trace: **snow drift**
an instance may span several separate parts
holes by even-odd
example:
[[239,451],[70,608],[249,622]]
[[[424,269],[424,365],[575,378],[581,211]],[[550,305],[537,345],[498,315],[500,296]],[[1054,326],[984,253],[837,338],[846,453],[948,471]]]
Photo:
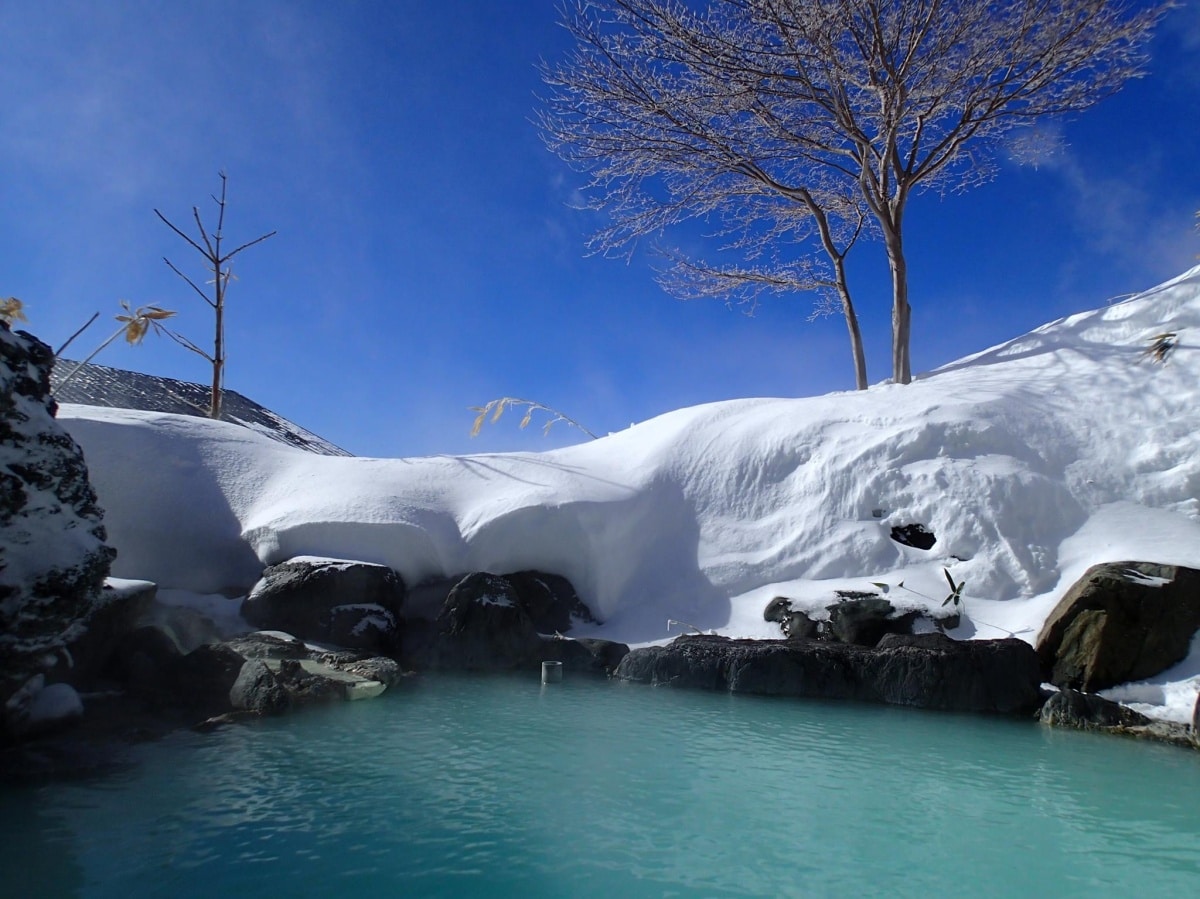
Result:
[[[909,386],[890,385],[814,398],[733,401],[679,410],[593,442],[551,452],[385,460],[323,457],[286,447],[234,425],[171,415],[64,405],[59,418],[84,448],[118,557],[113,573],[200,593],[245,593],[266,566],[301,554],[385,563],[399,570],[408,582],[475,570],[504,572],[536,568],[564,574],[605,622],[601,634],[634,643],[666,638],[668,618],[738,636],[776,635],[761,610],[777,594],[820,612],[838,589],[883,590],[900,606],[940,606],[947,594],[944,570],[964,585],[965,619],[958,636],[1015,634],[1031,641],[1059,594],[1092,563],[1130,558],[1200,567],[1200,343],[1199,268],[1128,301],[1063,319],[926,375]],[[889,538],[893,526],[922,523],[938,538],[930,551],[905,547]],[[1166,362],[1155,361],[1146,351],[1163,332],[1174,333]]]

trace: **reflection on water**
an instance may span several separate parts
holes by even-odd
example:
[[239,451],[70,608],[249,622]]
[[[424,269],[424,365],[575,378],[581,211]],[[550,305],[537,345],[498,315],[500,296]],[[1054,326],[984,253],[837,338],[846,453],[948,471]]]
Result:
[[542,687],[535,678],[425,678],[373,701],[338,705],[204,735],[185,733],[139,749],[139,765],[105,780],[0,792],[0,864],[6,896],[412,895],[437,896],[982,895],[1190,895],[1200,879],[1200,756],[1173,748],[1045,729],[1023,722],[865,706],[763,699],[579,681]]

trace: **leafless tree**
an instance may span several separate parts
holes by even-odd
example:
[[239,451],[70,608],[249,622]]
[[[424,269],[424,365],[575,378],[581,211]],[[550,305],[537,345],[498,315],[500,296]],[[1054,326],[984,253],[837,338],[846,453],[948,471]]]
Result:
[[226,207],[227,176],[223,171],[219,173],[221,183],[220,197],[212,197],[218,208],[217,228],[210,234],[204,225],[197,207],[193,207],[193,215],[201,243],[194,240],[156,209],[155,214],[173,231],[204,257],[207,270],[211,273],[212,297],[164,256],[165,263],[181,278],[213,309],[215,317],[214,349],[211,355],[191,341],[172,331],[166,332],[177,342],[206,359],[212,365],[212,381],[209,414],[210,418],[219,418],[221,413],[225,360],[224,318],[226,293],[233,276],[229,263],[241,251],[262,242],[275,235],[276,231],[269,232],[226,252],[222,249],[224,219]]
[[946,190],[968,188],[993,176],[992,152],[1014,129],[1090,107],[1142,72],[1151,30],[1174,0],[1135,4],[1110,0],[707,0],[566,0],[562,17],[576,44],[563,61],[542,66],[551,91],[539,122],[548,146],[591,176],[590,202],[610,214],[610,224],[593,237],[595,249],[613,251],[692,218],[709,221],[737,263],[705,263],[674,250],[665,286],[682,295],[721,295],[754,301],[763,290],[821,289],[832,293],[849,326],[858,387],[867,386],[857,319],[845,275],[844,256],[866,230],[883,239],[892,279],[892,378],[910,382],[910,307],[903,224],[909,198],[917,186]]

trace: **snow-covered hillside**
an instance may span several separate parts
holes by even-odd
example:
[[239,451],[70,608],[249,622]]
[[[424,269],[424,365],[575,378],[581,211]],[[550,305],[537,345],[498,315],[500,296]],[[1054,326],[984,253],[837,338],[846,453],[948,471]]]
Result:
[[[1092,563],[1132,559],[1200,567],[1200,274],[1199,268],[1131,300],[1061,320],[903,385],[812,398],[733,401],[679,410],[593,442],[551,452],[389,460],[317,457],[229,424],[172,415],[62,405],[59,418],[84,448],[118,556],[113,573],[201,594],[246,592],[266,565],[301,553],[382,562],[399,569],[410,584],[433,575],[538,568],[565,574],[605,622],[598,633],[635,644],[669,637],[668,618],[733,635],[778,636],[761,615],[769,599],[782,594],[815,611],[834,601],[834,589],[880,589],[899,605],[940,606],[948,593],[944,570],[965,586],[965,620],[954,636],[1003,636],[1006,630],[1031,641],[1059,595]],[[1183,715],[1175,700],[1200,683],[1200,651],[1159,684],[1127,689],[1126,695]],[[890,540],[892,526],[925,524],[938,540],[928,552]],[[1152,338],[1168,330],[1178,335],[1164,365],[1147,356]]]

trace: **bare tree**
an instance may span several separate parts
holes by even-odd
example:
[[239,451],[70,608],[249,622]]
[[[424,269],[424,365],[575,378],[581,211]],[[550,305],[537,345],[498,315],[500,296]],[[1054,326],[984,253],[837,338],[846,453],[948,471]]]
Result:
[[611,224],[593,237],[595,248],[609,252],[694,217],[714,222],[724,246],[750,265],[698,263],[675,251],[668,287],[678,293],[757,297],[762,290],[830,290],[848,321],[859,387],[866,386],[856,315],[845,276],[844,257],[866,228],[883,239],[892,279],[892,378],[909,383],[911,314],[903,233],[904,214],[914,188],[962,189],[992,177],[991,152],[1016,128],[1088,108],[1142,72],[1150,32],[1174,0],[1133,6],[1114,0],[713,0],[703,5],[667,0],[570,0],[562,15],[577,44],[562,63],[542,67],[552,91],[540,121],[548,146],[589,174],[592,204],[609,212]]
[[191,341],[172,331],[166,332],[181,345],[205,358],[212,365],[212,381],[209,414],[210,418],[219,418],[221,413],[225,360],[224,320],[226,292],[233,277],[230,261],[243,250],[262,242],[278,232],[273,231],[242,244],[228,253],[222,250],[224,220],[226,205],[227,176],[223,171],[219,173],[221,183],[220,197],[212,197],[218,208],[217,227],[211,234],[205,228],[197,207],[193,207],[193,215],[202,245],[185,233],[155,208],[155,214],[173,231],[204,257],[206,267],[212,276],[212,297],[164,256],[165,263],[181,278],[213,309],[215,317],[214,349],[211,355]]

